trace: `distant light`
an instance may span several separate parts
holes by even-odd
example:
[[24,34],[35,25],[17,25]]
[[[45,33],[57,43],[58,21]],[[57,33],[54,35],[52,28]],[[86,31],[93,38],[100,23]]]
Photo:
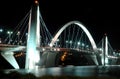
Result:
[[45,48],[41,49],[44,51],[45,51]]
[[12,34],[14,32],[8,31],[7,30],[7,34]]
[[14,32],[9,32],[12,34]]
[[59,40],[60,39],[57,39],[57,43]]
[[1,38],[0,39],[0,43],[2,43]]
[[18,30],[17,35],[20,35],[20,31],[19,32]]
[[86,45],[86,47],[89,47],[89,45]]
[[63,52],[65,53],[61,56],[61,61],[65,61],[67,54],[67,52]]
[[3,32],[3,29],[0,29],[0,32]]
[[35,4],[38,4],[38,2],[39,1],[35,0]]
[[58,49],[57,47],[57,51],[60,51],[59,47]]
[[85,46],[84,42],[83,44],[82,42],[82,46]]
[[72,42],[73,41],[70,41],[70,45]]
[[49,44],[50,47],[52,47],[52,44]]
[[9,34],[10,34],[10,31],[6,32]]
[[98,49],[101,51],[104,49],[100,48]]
[[26,33],[26,37],[28,34],[29,33]]
[[68,41],[65,42],[68,43]]
[[80,42],[76,43],[79,45],[80,45]]
[[54,48],[54,52],[55,51],[58,49]]
[[20,40],[20,43],[22,43],[22,40]]

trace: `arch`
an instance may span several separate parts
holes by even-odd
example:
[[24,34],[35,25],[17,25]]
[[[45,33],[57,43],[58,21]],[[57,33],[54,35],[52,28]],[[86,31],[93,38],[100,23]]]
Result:
[[94,51],[97,51],[97,47],[95,42],[92,36],[85,26],[81,23],[78,21],[71,21],[69,22],[62,27],[57,33],[52,40],[50,44],[50,47],[52,47],[57,40],[59,36],[69,25],[74,24],[78,25],[86,34],[91,44]]

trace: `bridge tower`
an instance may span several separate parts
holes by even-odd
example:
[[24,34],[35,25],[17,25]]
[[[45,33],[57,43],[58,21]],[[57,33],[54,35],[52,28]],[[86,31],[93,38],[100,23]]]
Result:
[[102,65],[105,65],[103,66],[108,65],[108,56],[107,58],[108,54],[108,38],[106,34],[105,35],[103,38],[102,43]]
[[40,53],[37,49],[38,46],[39,48],[40,44],[40,21],[39,17],[40,15],[39,8],[39,4],[37,0],[35,0],[35,2],[32,7],[31,9],[29,21],[28,33],[27,46],[26,56],[25,69],[34,69],[36,67],[40,60]]

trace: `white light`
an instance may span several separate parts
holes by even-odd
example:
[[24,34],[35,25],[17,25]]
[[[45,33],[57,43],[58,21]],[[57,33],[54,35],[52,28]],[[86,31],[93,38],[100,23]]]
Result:
[[41,49],[44,51],[45,51],[45,48]]
[[57,51],[60,51],[59,47],[58,49],[57,47]]
[[10,31],[6,32],[9,34],[10,34]]
[[68,41],[65,42],[68,43]]
[[89,47],[89,45],[86,45],[86,47]]
[[0,29],[0,32],[3,32],[3,29]]
[[20,31],[19,32],[18,30],[17,35],[20,35]]
[[56,40],[59,41],[59,39]]
[[52,44],[49,44],[50,47],[52,47]]
[[29,33],[26,33],[26,37],[28,34]]
[[72,41],[69,42],[72,43]]
[[11,35],[13,32],[10,32]]
[[56,48],[54,48],[54,51],[56,51]]
[[79,45],[80,45],[80,42],[76,43]]
[[8,31],[7,30],[7,34],[12,34],[14,32]]
[[82,46],[85,46],[84,42],[83,44],[82,42]]

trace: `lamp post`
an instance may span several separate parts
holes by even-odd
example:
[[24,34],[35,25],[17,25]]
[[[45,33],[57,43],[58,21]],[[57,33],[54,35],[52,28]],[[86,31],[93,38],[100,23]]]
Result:
[[[3,29],[0,29],[0,36],[3,31]],[[0,38],[0,43],[2,43],[1,36]]]
[[10,44],[11,40],[11,34],[14,32],[10,31],[7,31],[8,36],[9,34],[9,39],[8,44]]
[[20,31],[17,32],[18,38],[18,45],[19,45],[20,33]]

